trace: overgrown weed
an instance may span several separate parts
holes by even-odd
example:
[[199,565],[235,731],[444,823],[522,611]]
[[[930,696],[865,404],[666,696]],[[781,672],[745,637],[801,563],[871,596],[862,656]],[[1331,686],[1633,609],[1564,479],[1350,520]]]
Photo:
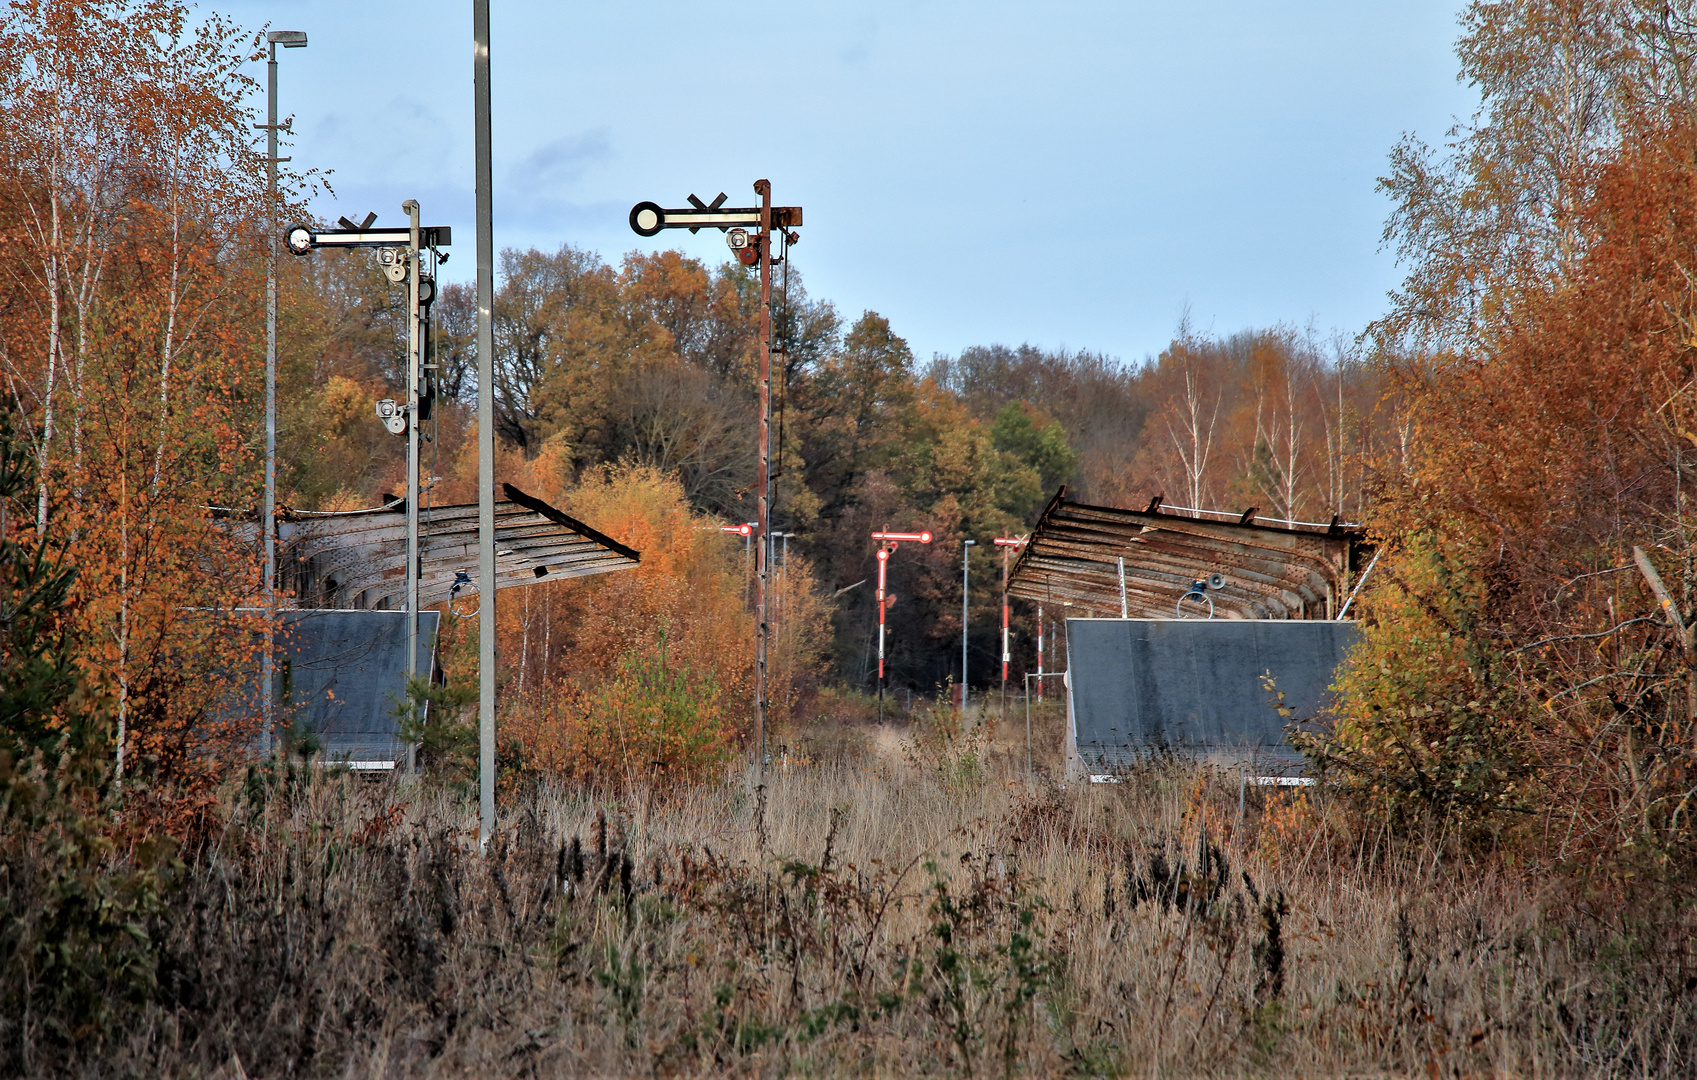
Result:
[[[952,787],[922,770],[828,767],[769,773],[761,800],[736,781],[659,799],[637,786],[607,793],[538,786],[503,803],[503,831],[480,857],[473,806],[450,787],[405,786],[293,767],[231,793],[222,830],[159,879],[158,899],[135,913],[142,982],[100,981],[118,959],[79,954],[119,1025],[74,1002],[51,1006],[67,1032],[92,1018],[110,1033],[106,1040],[53,1038],[44,1023],[5,1026],[5,1072],[31,1076],[83,1071],[205,1075],[236,1057],[248,1075],[559,1073],[1078,1075],[1386,1072],[1523,1073],[1535,1058],[1543,1075],[1684,1075],[1693,1063],[1693,1005],[1668,942],[1568,918],[1503,874],[1474,874],[1418,858],[1269,860],[1262,843],[1277,803],[1236,828],[1236,781],[1174,760],[1133,771],[1125,784],[1066,789],[1031,782],[996,754],[979,784]],[[16,958],[56,933],[41,913],[11,903],[7,992],[20,988]],[[12,835],[6,873],[39,875],[55,856]],[[139,865],[108,851],[96,859],[108,873]]]

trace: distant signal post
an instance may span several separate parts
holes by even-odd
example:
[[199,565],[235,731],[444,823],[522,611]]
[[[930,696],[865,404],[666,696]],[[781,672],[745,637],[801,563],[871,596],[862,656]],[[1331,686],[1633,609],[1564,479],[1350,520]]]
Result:
[[994,544],[1002,549],[1004,560],[1002,582],[1001,684],[1002,704],[1002,719],[1006,721],[1007,694],[1006,695],[1011,655],[1010,640],[1010,608],[1008,591],[1009,573],[1009,557],[1027,542],[1024,537],[999,537],[994,539]]
[[885,679],[885,640],[887,584],[886,575],[889,558],[901,541],[929,544],[934,537],[928,530],[916,533],[874,532],[870,536],[881,543],[877,551],[878,571],[877,601],[879,621],[878,644],[878,691],[879,719],[882,723]]
[[628,219],[636,234],[651,238],[666,229],[686,229],[695,234],[703,228],[717,228],[726,233],[728,245],[743,265],[760,267],[761,296],[758,457],[758,521],[753,525],[760,542],[756,547],[756,763],[758,782],[763,783],[766,760],[768,705],[767,672],[769,637],[769,566],[771,447],[772,268],[788,256],[773,257],[774,239],[783,251],[800,238],[793,230],[803,225],[802,207],[773,207],[770,181],[761,178],[752,187],[761,200],[759,207],[724,207],[727,197],[723,192],[709,204],[691,194],[688,207],[669,209],[647,201],[634,205]]

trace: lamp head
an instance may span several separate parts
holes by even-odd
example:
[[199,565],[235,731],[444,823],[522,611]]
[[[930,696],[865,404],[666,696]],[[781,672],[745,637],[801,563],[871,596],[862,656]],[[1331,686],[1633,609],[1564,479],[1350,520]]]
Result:
[[269,45],[281,45],[285,48],[302,48],[308,45],[307,33],[299,31],[272,31],[267,33],[266,38]]

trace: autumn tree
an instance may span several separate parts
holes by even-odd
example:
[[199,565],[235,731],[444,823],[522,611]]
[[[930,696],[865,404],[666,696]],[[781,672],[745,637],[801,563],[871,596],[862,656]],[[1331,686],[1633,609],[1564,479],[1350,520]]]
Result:
[[192,22],[184,6],[166,1],[63,0],[12,5],[0,21],[0,174],[4,183],[6,302],[0,309],[0,356],[14,408],[28,423],[39,476],[36,527],[57,524],[74,538],[67,557],[78,566],[76,603],[89,669],[112,682],[116,700],[118,772],[143,766],[161,776],[185,776],[203,767],[204,718],[219,691],[209,672],[232,637],[214,635],[196,610],[237,605],[258,586],[255,555],[236,534],[213,523],[206,506],[251,507],[258,475],[254,467],[258,243],[265,202],[246,101],[254,88],[241,69],[257,55],[252,41],[216,15]]
[[1645,0],[1475,0],[1462,15],[1458,79],[1479,91],[1480,105],[1471,118],[1448,131],[1442,151],[1409,134],[1395,147],[1380,187],[1396,204],[1382,235],[1408,273],[1402,286],[1391,295],[1391,310],[1370,328],[1384,347],[1417,349],[1473,349],[1509,311],[1522,289],[1573,268],[1586,240],[1582,223],[1598,164],[1611,156],[1623,138],[1689,121],[1697,104],[1693,13],[1688,4]]

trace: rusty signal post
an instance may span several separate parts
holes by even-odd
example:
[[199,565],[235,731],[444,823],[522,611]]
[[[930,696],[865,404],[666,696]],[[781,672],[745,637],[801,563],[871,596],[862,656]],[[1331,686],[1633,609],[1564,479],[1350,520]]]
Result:
[[883,708],[885,672],[886,573],[889,559],[899,542],[912,542],[929,544],[934,536],[928,531],[913,533],[883,532],[871,533],[873,539],[881,542],[877,551],[878,573],[877,597],[879,620],[878,645],[878,689],[879,721],[883,720]]
[[[717,228],[726,233],[729,246],[743,265],[759,267],[761,295],[758,454],[758,514],[752,529],[760,541],[756,547],[756,597],[755,734],[757,783],[764,783],[768,710],[767,670],[769,637],[769,564],[771,453],[772,268],[786,259],[788,247],[800,239],[793,230],[803,225],[802,207],[773,207],[770,181],[761,178],[752,187],[761,200],[758,207],[724,207],[727,197],[723,192],[709,204],[690,194],[688,208],[668,209],[646,200],[633,206],[628,219],[636,234],[651,238],[666,229],[686,228],[696,234],[703,228]],[[774,239],[782,253],[773,257]]]
[[1002,705],[1002,720],[1006,720],[1007,699],[1006,694],[1011,655],[1010,642],[1010,610],[1008,590],[1009,566],[1009,557],[1027,542],[1025,537],[996,537],[993,542],[1002,549],[1004,559],[1002,583],[1001,687]]

